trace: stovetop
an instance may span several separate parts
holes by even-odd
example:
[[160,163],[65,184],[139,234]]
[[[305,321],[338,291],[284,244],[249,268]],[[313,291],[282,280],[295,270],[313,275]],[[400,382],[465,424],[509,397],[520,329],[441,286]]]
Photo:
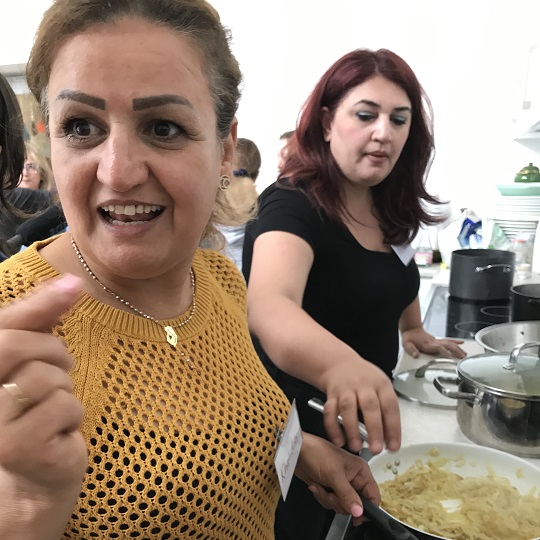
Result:
[[464,300],[449,296],[447,286],[436,286],[424,318],[424,327],[426,331],[437,337],[450,337],[468,339],[474,338],[476,332],[490,325],[510,322],[511,300],[481,301]]

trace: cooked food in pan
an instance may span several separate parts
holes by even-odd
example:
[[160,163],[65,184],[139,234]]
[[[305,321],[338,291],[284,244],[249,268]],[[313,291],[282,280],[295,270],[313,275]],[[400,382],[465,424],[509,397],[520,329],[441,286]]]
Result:
[[[459,465],[459,459],[450,459],[437,456],[436,450],[433,457],[426,461],[418,460],[416,464],[402,473],[396,475],[395,479],[386,481],[380,484],[382,499],[381,505],[388,513],[406,524],[428,533],[457,540],[530,540],[540,537],[540,498],[538,490],[533,488],[528,494],[522,494],[513,486],[508,478],[498,476],[490,467],[486,466],[487,474],[479,477],[461,476],[444,468],[452,460],[454,471]],[[516,479],[523,473],[519,470],[515,470]]]

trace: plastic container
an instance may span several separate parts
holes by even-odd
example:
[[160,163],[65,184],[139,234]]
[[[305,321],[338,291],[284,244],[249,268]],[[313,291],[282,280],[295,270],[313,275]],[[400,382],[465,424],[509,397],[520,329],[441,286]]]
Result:
[[535,235],[528,233],[522,233],[512,239],[510,249],[516,254],[515,263],[515,274],[518,279],[523,280],[531,278],[532,274],[532,264],[534,245],[534,241]]

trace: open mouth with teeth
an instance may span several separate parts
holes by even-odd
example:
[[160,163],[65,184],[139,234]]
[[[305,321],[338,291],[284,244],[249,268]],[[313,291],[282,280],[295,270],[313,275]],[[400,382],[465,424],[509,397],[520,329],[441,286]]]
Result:
[[159,216],[163,212],[164,207],[157,205],[109,205],[100,208],[100,212],[106,221],[115,225],[130,225],[144,222],[148,222]]

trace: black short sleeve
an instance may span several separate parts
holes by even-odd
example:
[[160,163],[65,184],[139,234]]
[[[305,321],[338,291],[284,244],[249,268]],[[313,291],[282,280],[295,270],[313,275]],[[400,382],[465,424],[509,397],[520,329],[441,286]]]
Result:
[[272,231],[279,231],[291,233],[305,240],[316,253],[320,236],[320,231],[322,224],[321,214],[313,207],[308,198],[303,192],[279,187],[273,184],[264,191],[259,198],[259,206],[256,218],[247,224],[245,235],[242,266],[247,281],[248,280],[252,257],[254,243],[257,237],[264,233]]

